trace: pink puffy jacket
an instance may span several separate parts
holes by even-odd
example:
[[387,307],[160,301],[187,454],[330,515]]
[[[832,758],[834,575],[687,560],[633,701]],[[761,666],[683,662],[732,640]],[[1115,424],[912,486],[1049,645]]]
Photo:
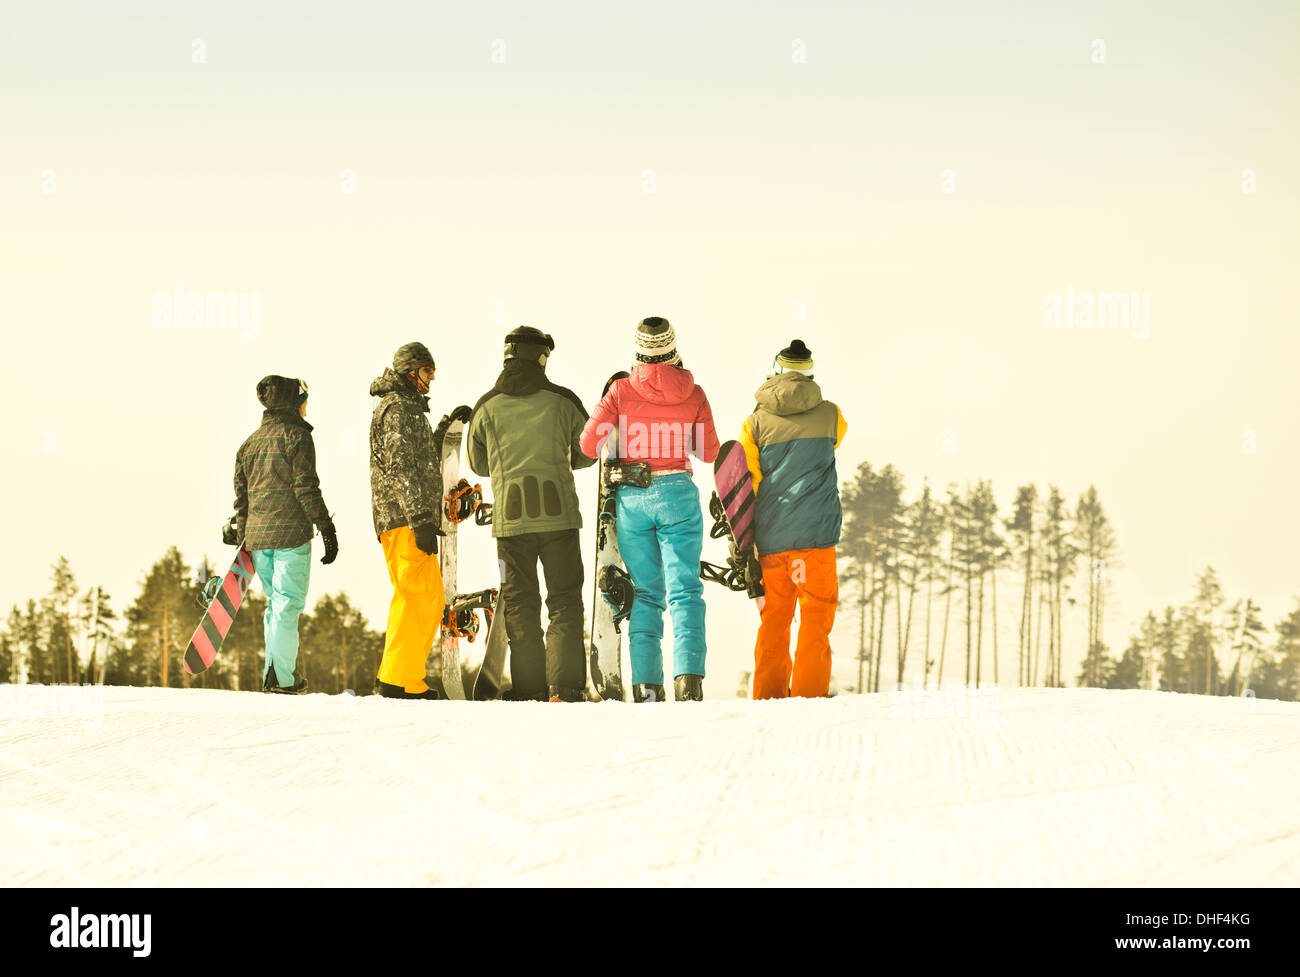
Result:
[[617,436],[618,456],[623,460],[648,462],[652,470],[692,470],[687,457],[691,453],[707,463],[713,462],[719,452],[719,442],[708,400],[703,390],[696,385],[690,371],[666,364],[642,364],[635,367],[629,378],[615,381],[590,416],[581,435],[579,448],[589,457],[598,457],[601,446],[612,432]]

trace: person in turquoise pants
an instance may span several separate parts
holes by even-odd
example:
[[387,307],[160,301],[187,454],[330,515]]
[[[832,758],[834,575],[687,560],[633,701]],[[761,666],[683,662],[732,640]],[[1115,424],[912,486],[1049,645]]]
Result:
[[[703,537],[703,520],[697,488],[689,472],[679,472],[653,478],[650,487],[621,486],[617,491],[617,527],[620,552],[636,590],[629,627],[629,649],[634,687],[640,688],[640,699],[663,698],[664,673],[661,646],[664,629],[663,612],[670,609],[674,641],[673,675],[704,678],[706,649],[704,591],[699,569]],[[697,698],[687,694],[687,681],[675,682],[677,698]]]
[[644,465],[651,473],[649,486],[619,485],[616,495],[616,526],[620,553],[636,590],[628,629],[634,700],[640,702],[664,701],[662,645],[664,609],[671,611],[674,642],[674,698],[693,702],[703,698],[706,652],[704,587],[699,575],[703,536],[703,516],[689,455],[711,464],[718,454],[719,444],[708,398],[683,365],[672,326],[664,317],[647,317],[637,325],[635,364],[630,376],[612,381],[581,432],[580,449],[589,457],[598,457],[603,445],[614,437],[610,455],[614,462]]
[[311,537],[318,528],[325,546],[321,563],[332,564],[338,553],[337,535],[320,490],[311,425],[306,422],[307,387],[304,381],[270,374],[257,384],[257,396],[264,409],[262,422],[237,451],[234,484],[236,493],[234,542],[249,551],[267,599],[264,628],[266,655],[262,689],[267,692],[299,694],[306,690],[308,682],[299,662],[298,620],[305,607],[310,575]]
[[264,632],[266,655],[262,688],[282,690],[281,677],[297,682],[301,677],[298,667],[299,636],[298,629],[299,617],[305,609],[310,576],[311,543],[307,542],[296,547],[251,550],[253,565],[267,598],[267,605],[264,617]]

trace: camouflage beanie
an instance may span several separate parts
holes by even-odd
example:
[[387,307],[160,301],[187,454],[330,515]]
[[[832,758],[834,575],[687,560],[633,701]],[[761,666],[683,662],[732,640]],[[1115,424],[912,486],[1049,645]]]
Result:
[[304,381],[277,375],[268,375],[259,381],[256,389],[259,402],[267,409],[296,409],[308,400],[307,386]]
[[425,366],[436,367],[435,362],[427,347],[423,344],[418,342],[410,342],[401,346],[393,356],[393,368],[395,372],[403,375]]
[[531,326],[519,326],[505,336],[505,347],[504,356],[505,360],[518,359],[537,361],[554,350],[555,344],[551,336]]

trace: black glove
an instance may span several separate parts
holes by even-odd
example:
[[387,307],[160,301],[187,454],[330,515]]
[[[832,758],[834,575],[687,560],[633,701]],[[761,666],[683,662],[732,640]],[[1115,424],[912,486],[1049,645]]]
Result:
[[237,523],[237,516],[232,515],[222,529],[222,540],[225,545],[236,545],[240,542]]
[[336,559],[338,552],[338,541],[335,527],[332,521],[328,521],[319,525],[319,527],[325,550],[320,562],[326,565],[331,564]]
[[436,523],[430,522],[414,527],[416,545],[421,551],[429,555],[436,555],[438,551],[438,536],[443,534]]

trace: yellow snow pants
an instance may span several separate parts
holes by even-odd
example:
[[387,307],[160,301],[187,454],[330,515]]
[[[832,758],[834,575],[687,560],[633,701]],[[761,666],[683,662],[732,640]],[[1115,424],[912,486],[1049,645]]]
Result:
[[416,546],[414,530],[407,525],[384,532],[380,539],[394,591],[388,618],[383,655],[378,674],[379,681],[401,687],[409,693],[420,693],[429,689],[425,679],[427,658],[439,634],[445,600],[438,555],[425,553]]

